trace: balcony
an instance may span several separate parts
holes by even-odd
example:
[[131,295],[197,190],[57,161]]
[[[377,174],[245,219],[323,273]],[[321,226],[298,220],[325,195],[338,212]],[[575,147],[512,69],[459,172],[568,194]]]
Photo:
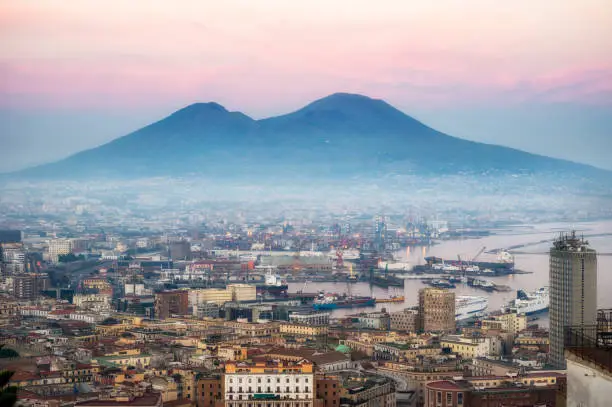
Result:
[[606,327],[600,325],[578,326],[569,326],[565,328],[564,348],[582,360],[589,362],[606,371],[612,374],[612,332]]

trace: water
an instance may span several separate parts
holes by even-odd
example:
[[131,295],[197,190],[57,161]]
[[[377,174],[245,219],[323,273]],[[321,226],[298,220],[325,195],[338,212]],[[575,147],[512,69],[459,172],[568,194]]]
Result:
[[[496,235],[482,238],[447,241],[431,247],[410,248],[396,254],[396,260],[414,265],[425,264],[424,257],[435,256],[451,260],[459,255],[464,259],[472,259],[484,245],[488,250],[505,248],[517,245],[527,245],[515,250],[521,252],[515,255],[515,267],[533,274],[519,274],[500,277],[486,277],[497,284],[510,286],[513,291],[488,293],[459,283],[453,291],[458,295],[474,295],[487,296],[489,300],[489,311],[496,310],[516,296],[516,290],[521,289],[529,291],[548,285],[549,278],[548,253],[551,243],[540,241],[553,239],[561,231],[567,231],[573,228],[590,242],[590,246],[602,254],[598,258],[598,308],[612,308],[612,296],[608,295],[608,290],[612,289],[612,255],[605,255],[612,253],[612,221],[573,224],[551,223],[538,225],[510,227],[504,230],[496,231]],[[368,308],[339,309],[332,311],[332,318],[363,312],[385,309],[389,311],[397,311],[418,304],[418,290],[427,286],[418,279],[406,279],[403,293],[406,299],[404,303],[384,303]],[[351,292],[355,295],[368,295],[380,298],[388,297],[395,290],[401,293],[401,287],[386,289],[362,282],[351,284]],[[320,290],[339,293],[348,292],[347,283],[310,283],[307,290],[314,292]],[[303,283],[290,283],[289,292],[294,292],[302,288]],[[547,326],[547,317],[545,313],[536,322]],[[495,256],[484,254],[478,260],[495,260]],[[607,236],[589,236],[603,234]]]

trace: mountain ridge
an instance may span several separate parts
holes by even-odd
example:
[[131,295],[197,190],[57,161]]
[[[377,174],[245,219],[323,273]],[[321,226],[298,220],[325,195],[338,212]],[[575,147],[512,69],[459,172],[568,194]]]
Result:
[[311,173],[318,176],[358,176],[393,173],[402,174],[519,173],[561,173],[588,177],[601,175],[610,176],[611,172],[583,164],[538,155],[511,148],[460,139],[437,131],[380,99],[350,93],[333,93],[288,114],[256,120],[239,111],[231,111],[216,102],[194,103],[176,111],[156,122],[97,147],[77,153],[62,160],[7,174],[14,177],[33,178],[117,177],[134,178],[196,174],[215,176],[255,177]]

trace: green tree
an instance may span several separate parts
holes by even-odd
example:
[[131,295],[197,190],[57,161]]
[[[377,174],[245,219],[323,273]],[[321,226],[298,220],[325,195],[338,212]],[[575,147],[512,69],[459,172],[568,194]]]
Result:
[[0,358],[15,358],[20,356],[19,353],[12,349],[4,348],[0,348]]
[[[12,407],[16,403],[17,397],[17,386],[7,386],[10,380],[14,373],[13,371],[2,370],[0,373],[0,407]],[[0,345],[0,351],[3,346],[4,345]]]

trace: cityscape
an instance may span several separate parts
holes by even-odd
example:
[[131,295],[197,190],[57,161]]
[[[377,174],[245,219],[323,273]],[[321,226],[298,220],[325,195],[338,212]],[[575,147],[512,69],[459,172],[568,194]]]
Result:
[[612,407],[612,82],[612,3],[602,0],[375,2],[356,0],[166,1],[0,1],[0,268],[0,407]]

